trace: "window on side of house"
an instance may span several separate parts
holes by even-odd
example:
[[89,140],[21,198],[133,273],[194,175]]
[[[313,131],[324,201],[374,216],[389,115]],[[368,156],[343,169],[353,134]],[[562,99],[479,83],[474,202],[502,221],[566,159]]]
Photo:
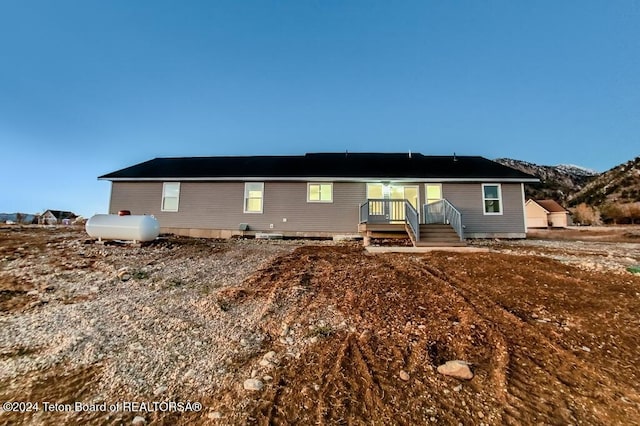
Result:
[[333,183],[308,183],[307,198],[307,202],[329,203],[333,202]]
[[503,210],[502,209],[502,205],[501,188],[500,184],[482,184],[484,211],[484,215],[501,215]]
[[245,182],[244,203],[244,213],[263,213],[264,182]]
[[425,186],[426,200],[426,204],[428,204],[439,201],[443,198],[442,195],[442,184],[438,183],[432,184],[428,182]]
[[166,212],[177,212],[179,204],[180,184],[179,182],[163,182],[163,191],[162,200],[161,211]]

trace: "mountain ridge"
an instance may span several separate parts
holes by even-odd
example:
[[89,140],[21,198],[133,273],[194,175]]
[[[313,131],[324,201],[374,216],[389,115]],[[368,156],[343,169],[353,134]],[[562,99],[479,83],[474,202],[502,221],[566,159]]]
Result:
[[568,164],[560,164],[555,166],[541,165],[525,161],[508,158],[500,158],[493,160],[506,166],[531,174],[539,178],[541,182],[537,184],[525,184],[525,195],[527,198],[540,199],[553,199],[559,202],[566,207],[573,196],[582,190],[587,183],[599,176],[598,172],[584,167]]
[[570,198],[570,203],[574,205],[585,203],[592,206],[600,206],[613,203],[622,204],[636,203],[640,201],[640,156],[621,164],[620,164],[590,180],[580,191]]

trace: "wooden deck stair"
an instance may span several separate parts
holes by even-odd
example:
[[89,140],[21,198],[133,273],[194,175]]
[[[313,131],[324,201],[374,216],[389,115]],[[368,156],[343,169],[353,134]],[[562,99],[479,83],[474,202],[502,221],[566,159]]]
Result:
[[422,224],[420,227],[420,238],[417,242],[414,240],[413,233],[408,230],[408,233],[415,247],[455,247],[466,246],[465,242],[460,240],[453,227],[447,224]]

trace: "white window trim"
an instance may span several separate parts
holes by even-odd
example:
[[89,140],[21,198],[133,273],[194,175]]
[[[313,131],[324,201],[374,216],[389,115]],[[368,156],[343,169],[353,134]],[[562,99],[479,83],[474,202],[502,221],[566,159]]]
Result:
[[526,202],[524,183],[521,183],[521,187],[522,205],[523,217],[524,231],[526,234],[527,230],[527,215],[526,208],[527,200]]
[[[179,210],[180,198],[180,193],[181,187],[180,182],[163,182],[162,194],[161,201],[161,211],[164,212],[178,212]],[[176,209],[166,209],[164,208],[165,200],[165,189],[167,184],[177,184],[178,186],[178,193],[176,205]]]
[[[503,215],[503,204],[502,199],[501,184],[497,183],[482,183],[482,209],[484,215],[491,215],[495,216],[499,215]],[[485,201],[490,200],[495,200],[491,198],[485,198],[485,186],[497,186],[498,192],[498,199],[497,197],[500,212],[486,212]]]
[[429,182],[424,184],[425,198],[425,203],[428,203],[430,199],[428,196],[428,186],[439,186],[440,188],[440,197],[439,201],[444,199],[443,187],[442,183],[433,183]]
[[[310,203],[333,203],[333,182],[308,182],[307,185],[307,202]],[[311,200],[310,197],[310,186],[313,185],[330,185],[331,189],[331,200],[328,201],[324,200]]]
[[[264,182],[245,182],[244,190],[243,205],[243,212],[246,214],[262,214],[264,209],[264,201],[265,197],[264,188]],[[247,211],[248,190],[248,186],[252,184],[257,184],[261,185],[261,195],[262,193],[261,202],[261,207],[260,211]]]

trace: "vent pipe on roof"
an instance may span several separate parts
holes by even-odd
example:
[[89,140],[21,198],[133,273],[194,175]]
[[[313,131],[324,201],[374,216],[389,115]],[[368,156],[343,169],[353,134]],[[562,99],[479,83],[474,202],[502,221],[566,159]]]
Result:
[[410,160],[412,158],[412,154],[410,149],[409,151],[409,154],[408,155]]
[[453,154],[453,161],[456,162],[457,162],[457,159],[455,151]]

